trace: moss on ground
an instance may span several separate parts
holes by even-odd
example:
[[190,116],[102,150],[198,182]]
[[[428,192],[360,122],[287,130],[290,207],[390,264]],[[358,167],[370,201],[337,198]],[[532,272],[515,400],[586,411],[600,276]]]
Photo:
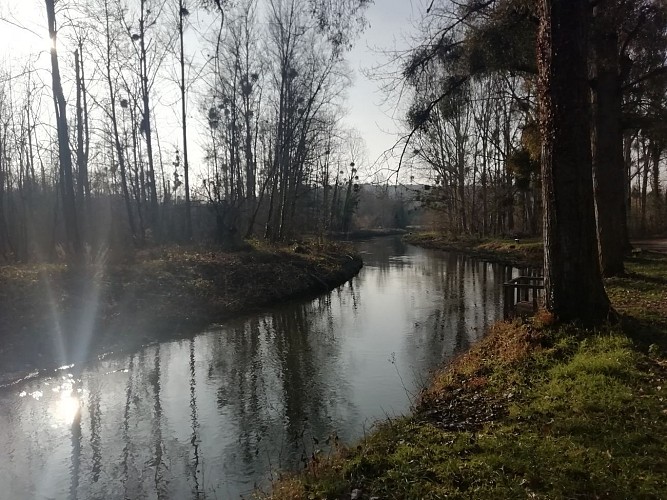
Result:
[[334,456],[312,462],[307,472],[286,477],[276,484],[271,499],[348,499],[353,495],[362,499],[519,498],[663,498],[667,495],[667,305],[667,256],[650,255],[628,261],[629,275],[607,281],[607,290],[622,319],[620,323],[588,331],[574,326],[556,327],[544,311],[531,320],[497,323],[488,336],[438,374],[411,416],[380,423],[374,432],[354,447],[340,449]]
[[211,247],[162,247],[143,250],[124,260],[102,254],[76,269],[60,264],[0,266],[0,366],[3,372],[22,372],[47,365],[62,341],[67,352],[80,341],[82,329],[94,332],[88,354],[98,354],[109,350],[132,349],[151,341],[186,335],[212,323],[222,321],[232,316],[253,311],[281,301],[321,293],[341,284],[356,274],[362,266],[360,258],[350,253],[350,248],[336,244],[309,244],[279,248],[252,242],[241,251],[231,252]]

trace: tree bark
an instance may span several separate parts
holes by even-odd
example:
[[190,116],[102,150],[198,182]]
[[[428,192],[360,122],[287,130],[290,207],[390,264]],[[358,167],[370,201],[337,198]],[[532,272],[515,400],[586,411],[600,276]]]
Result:
[[6,137],[6,132],[4,133],[5,137],[0,136],[0,252],[3,258],[7,259],[7,253],[11,246],[8,231],[8,227],[5,212],[5,191],[6,165],[5,158],[7,158],[6,152],[5,150],[7,146]]
[[660,188],[660,161],[664,146],[662,141],[653,139],[651,142],[650,149],[652,173],[651,171],[652,212],[655,222],[654,227],[651,229],[656,232],[664,231],[664,222],[661,223],[662,199]]
[[540,27],[538,37],[538,52],[540,123],[543,153],[542,158],[545,262],[545,306],[560,322],[580,321],[587,324],[595,324],[605,321],[612,311],[603,284],[598,260],[594,208],[590,131],[590,100],[588,76],[588,42],[589,2],[585,0],[539,0]]
[[116,105],[117,96],[114,87],[111,70],[112,58],[112,52],[110,24],[110,14],[107,0],[104,1],[105,16],[106,55],[105,66],[105,77],[109,92],[110,108],[110,116],[112,128],[113,141],[118,161],[121,177],[121,185],[127,216],[132,238],[135,243],[137,242],[137,231],[132,209],[130,195],[128,187],[126,165],[124,150],[120,140],[120,135],[117,116]]
[[641,171],[641,177],[640,206],[641,214],[640,231],[642,236],[647,236],[647,200],[648,182],[650,166],[650,160],[648,140],[644,137],[643,142],[643,167]]

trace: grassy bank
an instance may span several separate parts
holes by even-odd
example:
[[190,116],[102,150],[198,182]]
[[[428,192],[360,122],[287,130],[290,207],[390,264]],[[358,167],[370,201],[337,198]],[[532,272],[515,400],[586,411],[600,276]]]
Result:
[[438,374],[410,417],[385,422],[357,446],[340,450],[334,457],[313,462],[306,473],[285,478],[277,484],[272,498],[385,499],[490,498],[664,498],[667,493],[667,290],[667,256],[649,255],[628,262],[629,275],[606,282],[609,293],[622,318],[621,324],[592,331],[572,327],[554,327],[545,312],[527,322],[498,323],[486,338]]
[[[264,247],[258,244],[237,252],[226,252],[213,248],[174,247],[145,250],[121,261],[108,256],[93,258],[89,264],[76,269],[59,264],[0,266],[0,366],[3,373],[24,372],[32,368],[81,361],[83,357],[111,350],[132,349],[149,342],[182,335],[238,314],[250,312],[274,303],[323,292],[343,283],[359,271],[362,261],[346,247],[334,244],[278,248]],[[61,352],[69,354],[63,359]]]
[[411,233],[404,236],[404,241],[421,247],[447,251],[455,251],[465,253],[486,261],[495,262],[518,266],[541,266],[543,262],[543,249],[542,240],[537,238],[527,239],[484,239],[469,237],[463,237],[453,238],[447,234],[436,232],[423,232],[421,233]]

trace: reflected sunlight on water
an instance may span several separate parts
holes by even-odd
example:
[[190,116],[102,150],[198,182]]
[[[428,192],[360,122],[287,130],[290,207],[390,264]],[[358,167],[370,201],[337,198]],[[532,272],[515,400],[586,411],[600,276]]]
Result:
[[0,498],[235,498],[250,493],[256,484],[261,486],[280,469],[301,469],[316,450],[326,455],[332,446],[358,439],[379,419],[409,411],[411,399],[428,380],[430,372],[447,359],[481,337],[486,326],[502,315],[502,284],[513,273],[512,269],[404,245],[397,237],[358,243],[366,264],[358,277],[316,300],[289,303],[209,329],[193,337],[150,345],[134,353],[106,356],[85,366],[65,366],[47,376],[37,376],[0,390],[0,448],[7,451],[0,459]]
[[63,385],[58,392],[60,392],[60,396],[54,403],[52,413],[57,423],[68,425],[71,425],[79,415],[80,411],[80,400],[78,395],[74,394],[74,389],[71,383]]

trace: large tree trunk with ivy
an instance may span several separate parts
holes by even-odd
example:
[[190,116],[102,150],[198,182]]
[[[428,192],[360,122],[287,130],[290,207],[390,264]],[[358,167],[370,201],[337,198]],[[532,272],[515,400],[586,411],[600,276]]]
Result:
[[628,243],[625,197],[625,170],[623,152],[622,109],[622,92],[619,68],[619,55],[617,27],[614,17],[615,10],[609,7],[611,1],[607,0],[594,8],[594,20],[591,40],[594,58],[593,113],[593,131],[592,138],[595,203],[600,264],[603,276],[615,276],[624,272],[624,256]]
[[588,74],[588,44],[589,0],[539,0],[540,25],[538,44],[540,127],[543,143],[542,167],[543,185],[546,305],[559,321],[580,321],[591,324],[599,323],[607,319],[610,313],[610,304],[603,286],[598,257],[594,209],[590,130],[590,104]]

